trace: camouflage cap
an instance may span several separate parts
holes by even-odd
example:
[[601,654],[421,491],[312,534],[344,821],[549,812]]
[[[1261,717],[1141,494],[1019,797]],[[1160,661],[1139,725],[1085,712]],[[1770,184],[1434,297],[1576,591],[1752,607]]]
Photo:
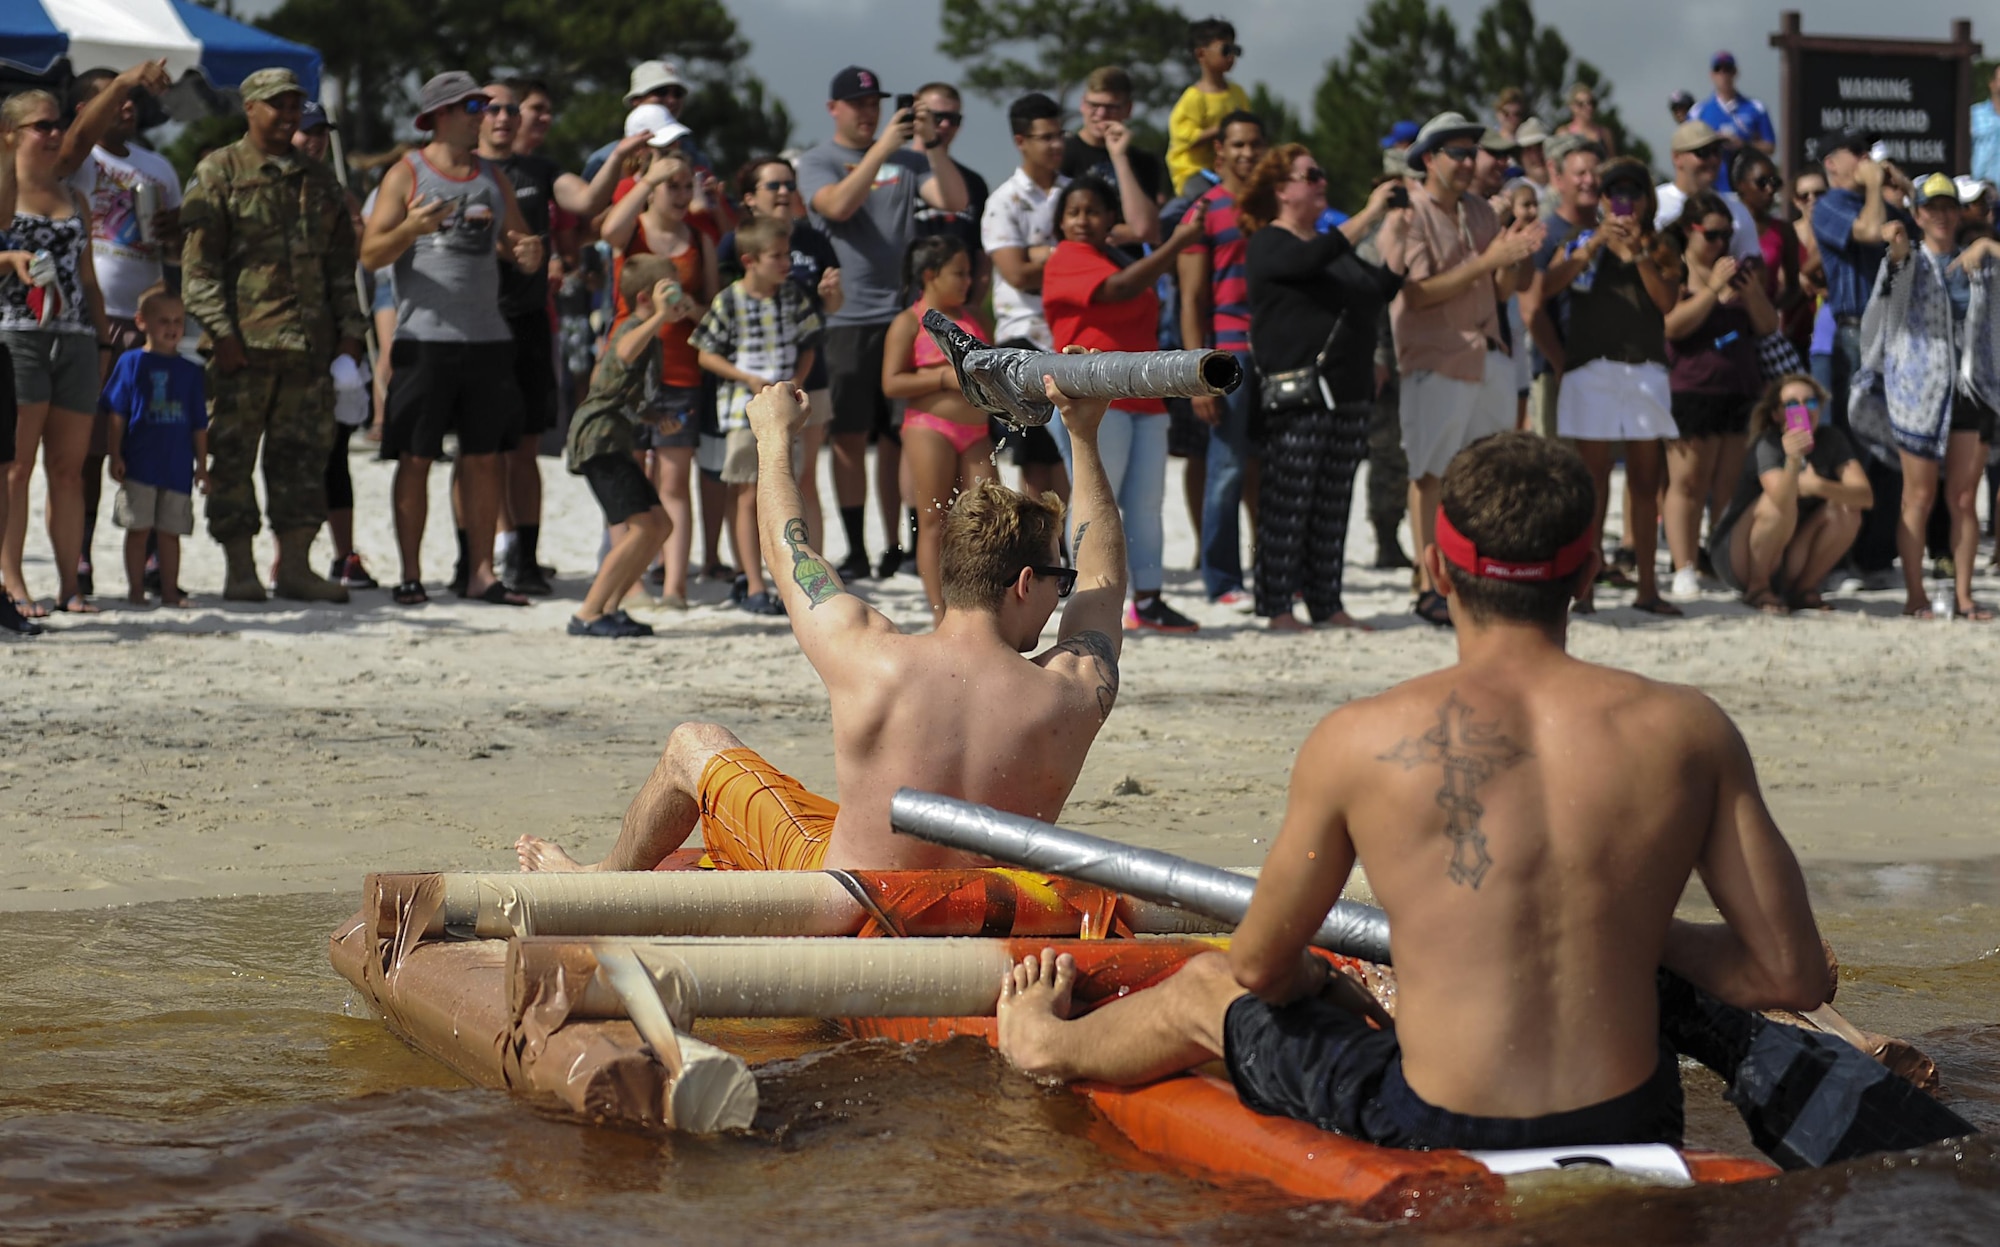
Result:
[[305,94],[304,88],[292,70],[283,68],[268,68],[254,72],[244,78],[239,88],[240,97],[245,104],[262,100],[267,100],[290,93]]

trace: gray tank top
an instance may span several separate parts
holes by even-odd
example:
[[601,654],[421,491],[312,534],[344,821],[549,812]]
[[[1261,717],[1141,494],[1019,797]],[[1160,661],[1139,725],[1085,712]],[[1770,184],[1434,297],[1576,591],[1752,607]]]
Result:
[[453,204],[436,232],[420,237],[393,265],[398,321],[397,340],[478,343],[512,340],[510,329],[500,310],[500,274],[496,243],[505,220],[505,198],[492,164],[480,158],[478,172],[465,180],[448,177],[434,168],[419,150],[406,157],[413,174],[413,196]]

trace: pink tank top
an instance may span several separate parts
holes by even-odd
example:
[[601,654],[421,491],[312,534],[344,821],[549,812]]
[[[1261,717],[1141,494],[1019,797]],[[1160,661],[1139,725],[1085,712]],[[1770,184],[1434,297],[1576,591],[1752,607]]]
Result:
[[[919,327],[912,348],[912,365],[919,369],[937,366],[947,362],[944,353],[931,336],[921,326],[921,320],[928,306],[920,298],[913,308],[919,320]],[[991,340],[976,318],[968,312],[963,316],[951,318],[960,329],[984,344]],[[905,409],[907,414],[930,415],[911,402]],[[938,417],[949,421],[949,417]]]

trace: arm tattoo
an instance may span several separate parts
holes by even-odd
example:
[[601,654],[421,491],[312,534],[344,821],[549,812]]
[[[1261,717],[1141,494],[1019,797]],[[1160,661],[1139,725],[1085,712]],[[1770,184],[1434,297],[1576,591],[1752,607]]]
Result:
[[1477,788],[1494,774],[1532,755],[1500,733],[1498,723],[1475,724],[1471,708],[1459,700],[1455,691],[1439,709],[1437,725],[1421,737],[1406,738],[1376,760],[1400,764],[1406,771],[1432,764],[1442,764],[1444,781],[1436,796],[1436,803],[1446,811],[1446,834],[1455,844],[1447,873],[1452,881],[1477,889],[1492,862],[1479,821],[1485,810],[1476,797]]
[[1091,521],[1085,521],[1077,527],[1073,540],[1071,554],[1071,562],[1073,567],[1079,557],[1085,535],[1091,526]]
[[843,594],[844,590],[826,563],[809,545],[807,528],[802,518],[795,517],[786,522],[782,535],[793,561],[792,577],[808,599],[810,609]]
[[1095,666],[1098,683],[1095,692],[1100,714],[1100,723],[1107,719],[1115,701],[1120,681],[1118,661],[1110,640],[1101,632],[1092,630],[1081,632],[1056,646],[1055,651],[1090,658]]

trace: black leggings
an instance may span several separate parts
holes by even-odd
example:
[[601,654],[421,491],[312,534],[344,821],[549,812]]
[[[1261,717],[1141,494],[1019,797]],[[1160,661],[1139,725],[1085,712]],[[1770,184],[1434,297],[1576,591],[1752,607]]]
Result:
[[335,422],[335,434],[325,474],[325,488],[328,511],[354,510],[355,499],[349,463],[349,443],[356,426]]
[[1256,532],[1256,613],[1264,618],[1290,614],[1295,595],[1302,593],[1313,621],[1323,621],[1341,611],[1344,555],[1354,474],[1368,451],[1367,435],[1373,404],[1346,404],[1331,412],[1318,408],[1267,418]]

